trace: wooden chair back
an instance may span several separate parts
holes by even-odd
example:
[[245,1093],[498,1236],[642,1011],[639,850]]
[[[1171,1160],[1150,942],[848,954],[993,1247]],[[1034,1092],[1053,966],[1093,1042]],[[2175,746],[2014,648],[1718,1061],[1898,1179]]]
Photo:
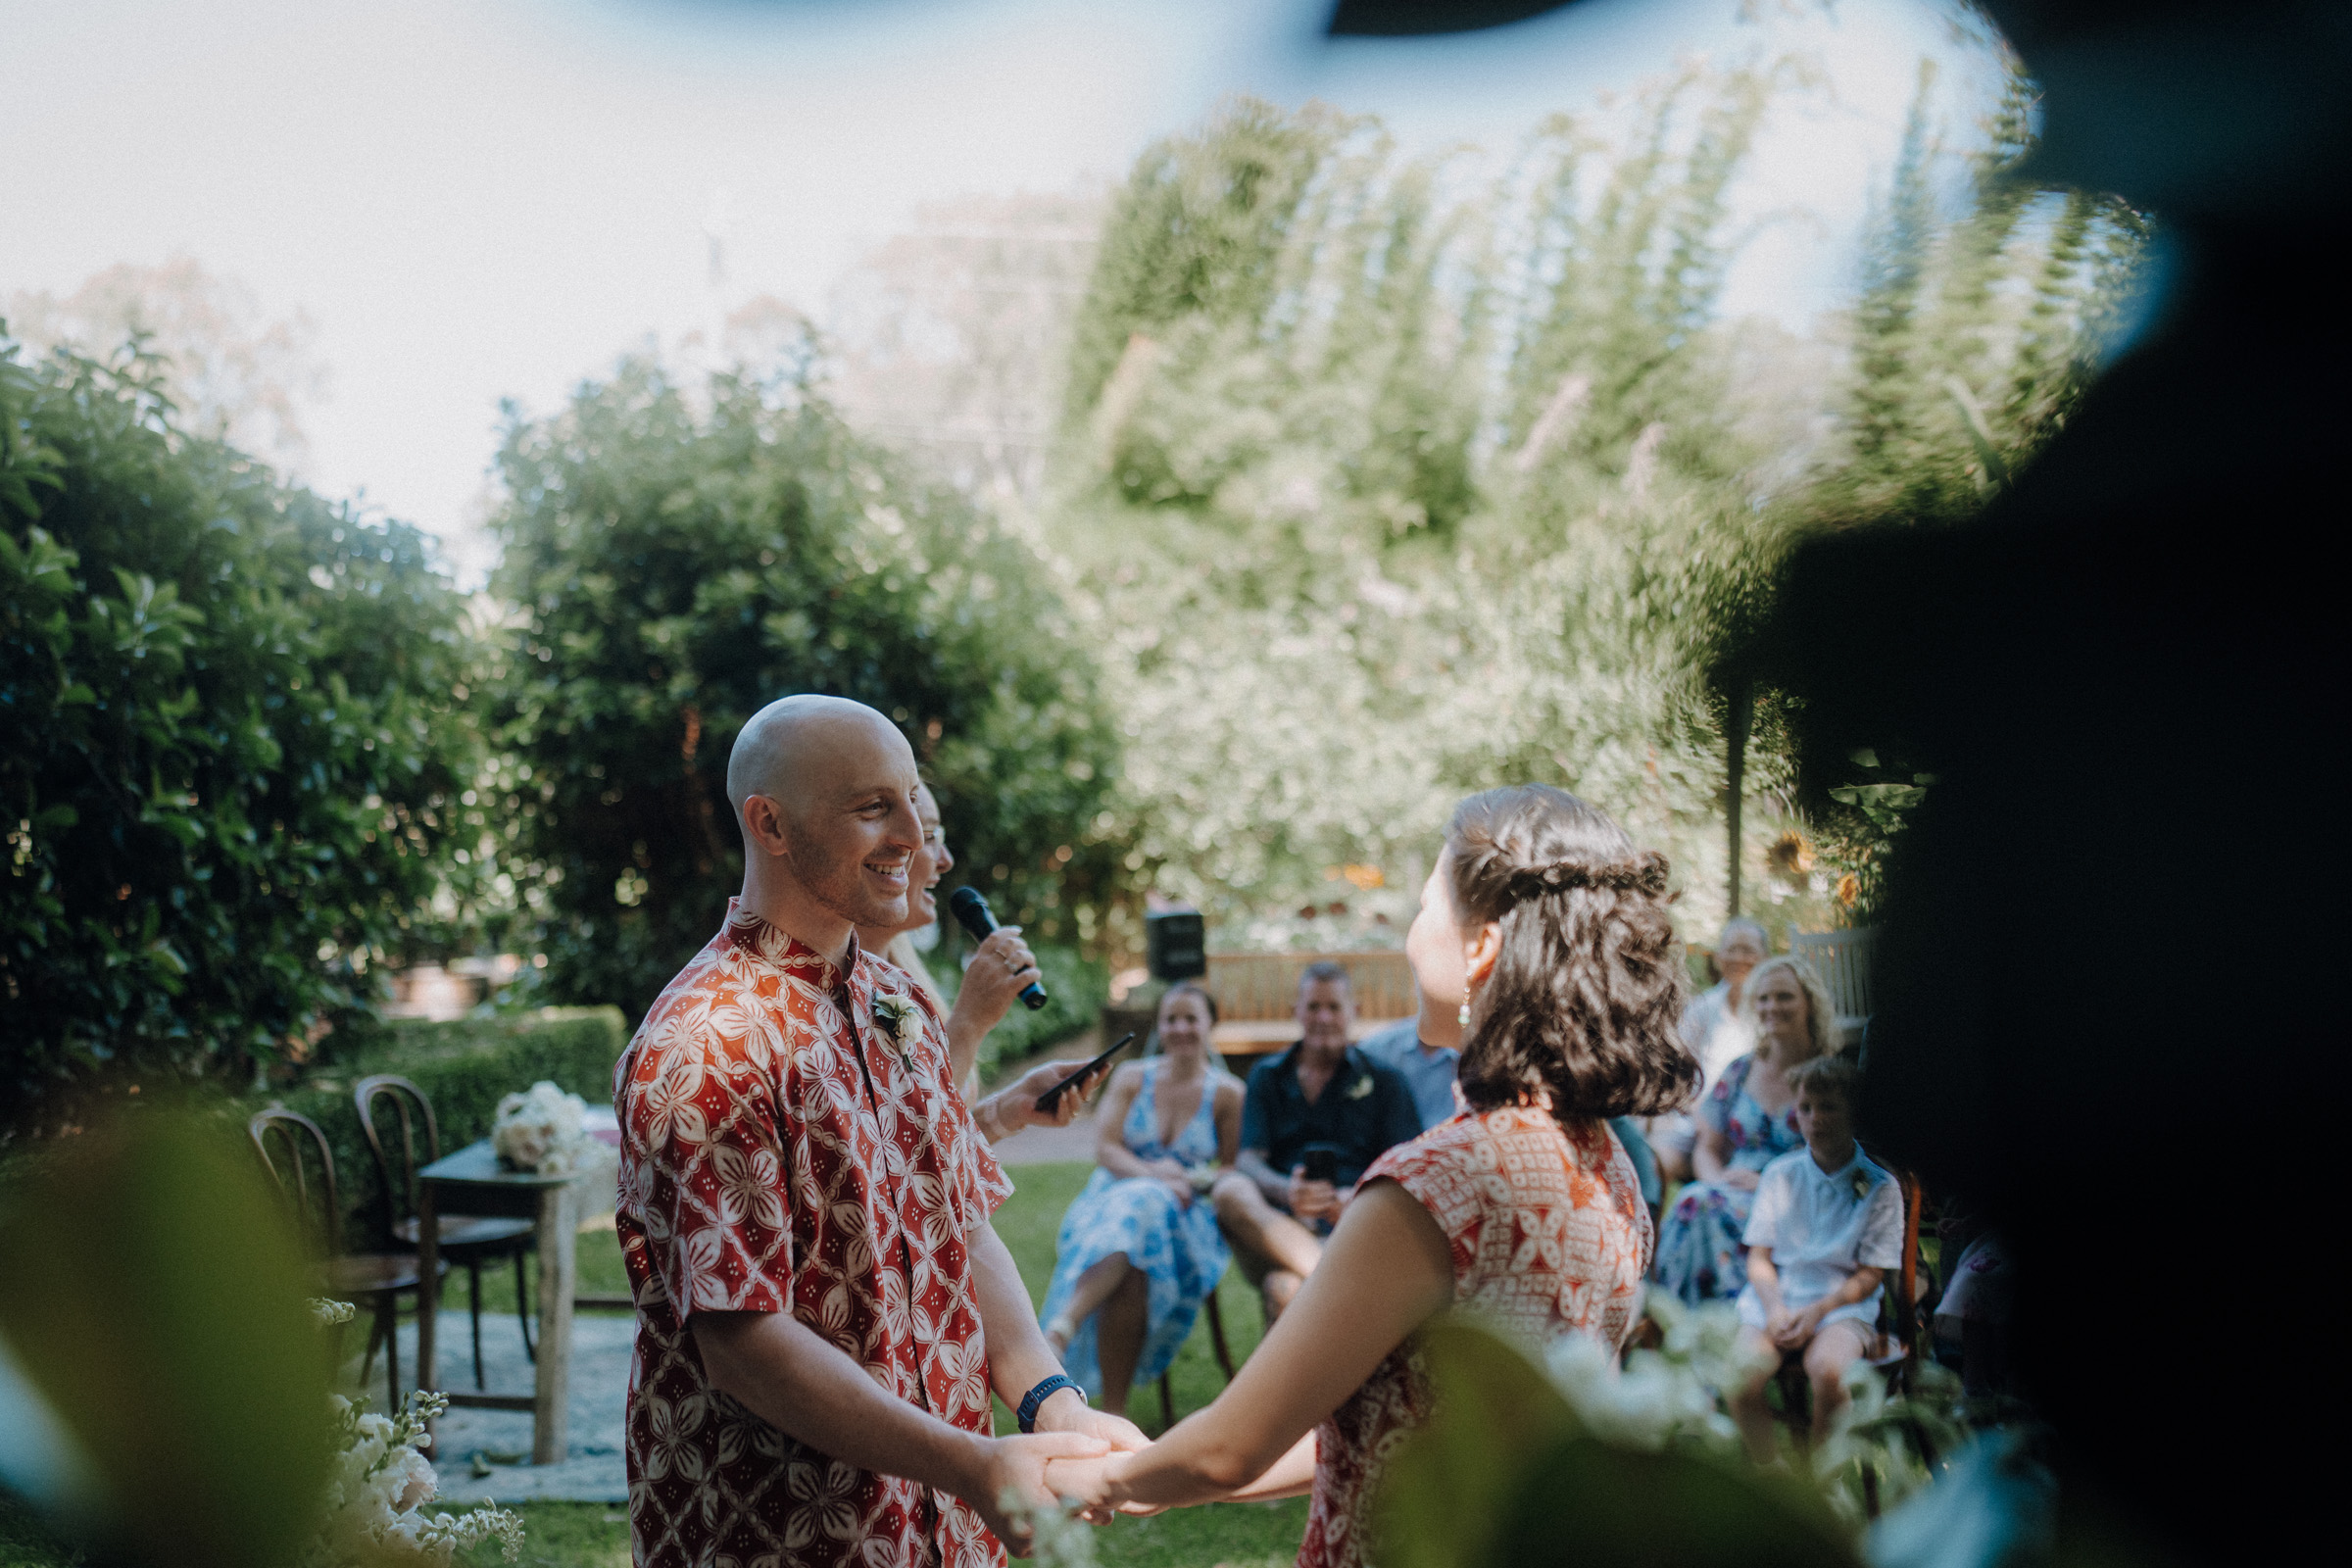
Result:
[[[393,1235],[400,1222],[417,1212],[416,1171],[440,1157],[437,1122],[428,1098],[411,1081],[395,1074],[376,1074],[361,1079],[354,1087],[354,1101],[364,1137],[373,1156],[379,1179],[385,1235]],[[398,1126],[399,1172],[396,1183],[392,1154],[386,1147],[376,1116],[377,1102],[390,1100]],[[418,1132],[422,1134],[423,1158],[418,1157]]]
[[1875,1009],[1871,963],[1877,939],[1875,929],[1866,927],[1816,933],[1790,933],[1790,955],[1804,960],[1821,979],[1832,998],[1840,1045],[1852,1045]]
[[[293,1209],[299,1229],[317,1256],[330,1259],[341,1255],[340,1202],[331,1149],[323,1130],[310,1118],[276,1105],[252,1115],[248,1124],[249,1136],[265,1167]],[[282,1158],[271,1153],[272,1139],[281,1146]],[[311,1173],[314,1163],[318,1172],[315,1184]]]

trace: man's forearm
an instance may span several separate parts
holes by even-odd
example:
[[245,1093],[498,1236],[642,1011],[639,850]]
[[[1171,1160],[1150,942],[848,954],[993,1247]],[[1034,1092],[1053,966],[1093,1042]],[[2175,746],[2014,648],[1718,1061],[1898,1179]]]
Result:
[[[1040,1329],[1026,1289],[1006,1247],[987,1223],[969,1237],[973,1286],[988,1349],[992,1386],[1008,1406],[1014,1407],[1037,1383],[1062,1370]],[[1058,1393],[1055,1399],[1072,1396]]]
[[856,1362],[790,1313],[699,1313],[688,1322],[711,1382],[789,1437],[856,1468],[904,1477],[965,1496],[987,1440],[954,1427],[883,1390]]

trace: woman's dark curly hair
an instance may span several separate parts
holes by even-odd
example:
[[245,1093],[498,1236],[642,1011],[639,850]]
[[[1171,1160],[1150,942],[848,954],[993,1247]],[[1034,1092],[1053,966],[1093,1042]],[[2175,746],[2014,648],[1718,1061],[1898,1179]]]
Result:
[[1685,1104],[1701,1080],[1701,1067],[1678,1037],[1687,985],[1680,949],[1665,910],[1668,866],[1662,855],[1641,851],[1607,813],[1555,787],[1527,785],[1484,791],[1459,803],[1447,832],[1453,902],[1465,925],[1499,922],[1500,949],[1494,970],[1473,997],[1459,1067],[1459,1084],[1470,1106],[1482,1112],[1545,1091],[1559,1118],[1660,1113]]

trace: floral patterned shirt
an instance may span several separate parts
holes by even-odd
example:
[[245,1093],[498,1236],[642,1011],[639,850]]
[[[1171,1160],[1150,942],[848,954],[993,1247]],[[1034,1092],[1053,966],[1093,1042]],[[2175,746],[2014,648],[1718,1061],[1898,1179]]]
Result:
[[[1479,1114],[1462,1113],[1379,1157],[1363,1180],[1394,1179],[1430,1211],[1448,1239],[1455,1281],[1454,1305],[1503,1333],[1540,1344],[1568,1334],[1592,1334],[1613,1348],[1620,1347],[1638,1319],[1653,1235],[1631,1159],[1603,1122],[1584,1119],[1564,1127],[1545,1108],[1509,1106]],[[1318,1460],[1308,1523],[1298,1560],[1299,1568],[1355,1568],[1369,1558],[1369,1503],[1394,1453],[1430,1413],[1430,1387],[1414,1342],[1407,1339],[1318,1430]]]
[[[789,1312],[846,1353],[892,1394],[968,1431],[989,1431],[991,1384],[967,1241],[1011,1190],[950,1080],[944,1021],[906,975],[855,948],[846,971],[731,901],[726,925],[660,996],[615,1068],[615,1106],[623,1132],[616,1225],[638,1313],[625,1438],[634,1562],[641,1568],[718,1568],[729,1565],[986,1568],[1004,1561],[1004,1548],[967,1504],[906,1479],[858,1470],[781,1433],[710,1383],[687,1324],[697,1310]],[[911,998],[901,1050],[877,1015],[876,995]]]

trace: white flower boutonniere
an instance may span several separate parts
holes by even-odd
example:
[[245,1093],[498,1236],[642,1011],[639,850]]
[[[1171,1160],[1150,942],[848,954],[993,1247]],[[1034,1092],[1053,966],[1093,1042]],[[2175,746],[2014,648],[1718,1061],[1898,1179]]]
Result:
[[1872,1184],[1866,1172],[1856,1170],[1851,1179],[1851,1188],[1854,1198],[1858,1200],[1866,1200],[1869,1196]]
[[1344,1098],[1352,1101],[1364,1099],[1371,1094],[1375,1086],[1375,1079],[1368,1073],[1361,1077],[1345,1092]]
[[876,992],[872,1005],[872,1017],[875,1026],[890,1042],[904,1062],[913,1040],[919,1037],[920,1024],[916,1006],[910,998],[901,994]]

